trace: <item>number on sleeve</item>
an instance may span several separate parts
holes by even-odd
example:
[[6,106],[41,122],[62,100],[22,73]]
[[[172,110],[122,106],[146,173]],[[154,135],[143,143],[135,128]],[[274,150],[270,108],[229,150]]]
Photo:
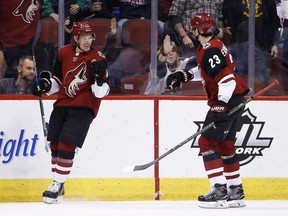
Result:
[[211,68],[215,68],[216,66],[216,64],[220,64],[221,62],[221,61],[218,55],[213,55],[213,57],[208,59],[208,60],[210,64]]

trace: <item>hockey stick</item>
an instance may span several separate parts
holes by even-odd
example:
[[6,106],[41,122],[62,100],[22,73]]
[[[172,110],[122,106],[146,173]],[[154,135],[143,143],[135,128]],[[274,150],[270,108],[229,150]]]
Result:
[[[41,24],[41,20],[38,21],[38,22],[36,31],[35,36],[33,40],[32,47],[32,56],[35,69],[36,77],[36,84],[39,85],[39,81],[40,81],[39,75],[37,71],[37,68],[35,56],[35,50],[37,42],[40,36],[42,26]],[[44,135],[45,149],[47,153],[49,150],[47,138],[47,130],[45,118],[45,114],[43,104],[42,97],[40,94],[38,98],[40,108],[42,123],[43,133]]]
[[[176,150],[196,137],[209,129],[213,126],[214,126],[214,122],[211,122],[211,123],[207,125],[203,128],[197,132],[180,143],[163,154],[156,159],[146,164],[133,166],[128,166],[122,169],[123,172],[128,172],[135,171],[144,170],[155,164],[162,159]],[[228,116],[232,115],[235,112],[244,106],[255,98],[261,95],[265,92],[269,90],[275,86],[279,84],[280,83],[276,80],[273,81],[273,82],[257,93],[247,99],[246,100],[235,107],[228,113]]]

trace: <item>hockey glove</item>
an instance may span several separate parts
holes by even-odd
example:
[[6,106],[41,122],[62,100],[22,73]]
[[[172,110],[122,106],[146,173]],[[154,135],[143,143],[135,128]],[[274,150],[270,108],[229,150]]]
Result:
[[108,64],[106,59],[100,60],[102,61],[96,61],[94,58],[91,62],[91,71],[93,76],[96,81],[98,86],[102,86],[107,80],[107,64]]
[[222,123],[228,120],[228,113],[227,104],[225,102],[218,100],[220,101],[215,102],[211,108],[212,114],[213,112],[214,123]]
[[193,77],[194,76],[190,73],[185,71],[176,71],[176,72],[171,74],[167,77],[166,84],[167,87],[166,88],[172,91],[179,87],[183,82],[187,82],[187,81],[192,79]]
[[40,96],[40,95],[49,91],[50,91],[51,87],[51,83],[50,79],[42,78],[40,79],[38,84],[35,82],[32,87],[32,94],[36,96]]

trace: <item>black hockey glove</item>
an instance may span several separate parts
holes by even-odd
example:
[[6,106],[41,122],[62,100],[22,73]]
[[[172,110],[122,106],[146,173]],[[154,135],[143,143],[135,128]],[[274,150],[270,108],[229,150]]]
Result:
[[172,90],[173,90],[181,85],[185,78],[184,79],[184,75],[182,71],[178,71],[176,72],[171,74],[167,77],[166,81],[166,85],[167,89]]
[[107,80],[107,66],[108,64],[106,59],[100,60],[102,61],[96,61],[94,58],[91,62],[91,71],[93,76],[96,81],[98,86],[102,86]]
[[42,78],[41,78],[38,83],[35,82],[32,87],[32,94],[36,96],[40,96],[40,95],[49,91],[50,91],[51,87],[51,83],[50,79]]
[[167,87],[165,87],[171,91],[174,90],[178,87],[180,87],[181,84],[190,80],[194,77],[193,76],[191,73],[184,71],[176,71],[176,72],[171,74],[167,77],[166,84]]
[[227,104],[225,102],[218,100],[220,101],[215,102],[211,108],[212,114],[213,112],[214,119],[214,123],[222,123],[228,120],[228,113]]

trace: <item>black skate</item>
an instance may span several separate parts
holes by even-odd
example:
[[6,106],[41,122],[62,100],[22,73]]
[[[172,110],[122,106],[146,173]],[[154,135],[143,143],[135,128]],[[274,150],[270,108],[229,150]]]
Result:
[[206,208],[228,208],[227,199],[228,201],[228,196],[227,191],[226,184],[215,184],[208,193],[204,195],[200,195],[198,198],[198,203],[199,207]]
[[55,181],[49,186],[49,188],[45,191],[43,193],[43,202],[49,204],[53,204],[58,203],[62,201],[62,195],[64,195],[64,183],[59,183]]
[[243,199],[244,199],[245,196],[244,191],[241,183],[240,185],[234,186],[236,185],[231,185],[228,190],[228,194],[229,198],[228,197],[228,202],[227,202],[229,207],[232,208],[245,207],[246,205]]

